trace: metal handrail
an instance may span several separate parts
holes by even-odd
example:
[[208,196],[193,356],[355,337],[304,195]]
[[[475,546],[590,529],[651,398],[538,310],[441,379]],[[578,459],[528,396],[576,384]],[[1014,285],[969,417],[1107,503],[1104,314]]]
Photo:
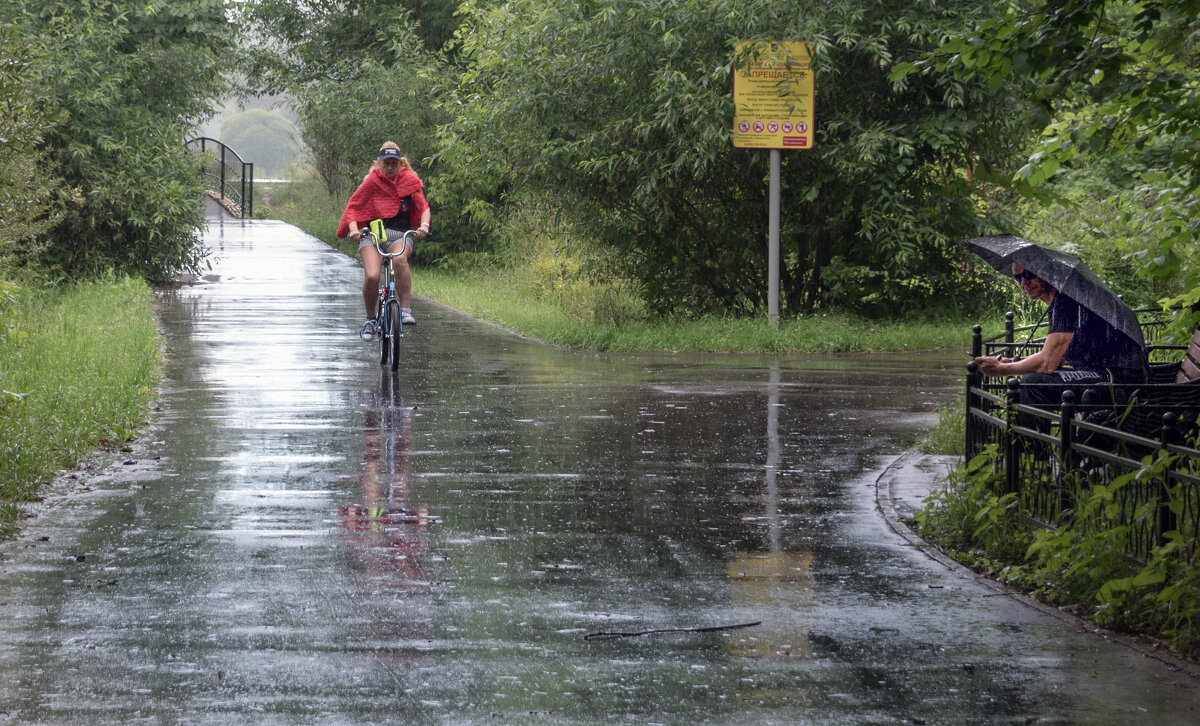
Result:
[[[975,326],[972,350],[973,356],[983,355],[988,348],[995,351],[1012,350],[1025,345],[1040,347],[1045,338],[1022,335],[1048,325],[1045,321],[1030,325],[1016,326],[1014,312],[1006,312],[1004,331],[986,338],[982,337],[982,326]],[[1156,343],[1159,331],[1167,324],[1166,315],[1161,308],[1140,308],[1133,311],[1137,316],[1145,338],[1147,351],[1173,351],[1186,350],[1187,345],[1167,345]],[[1018,338],[1029,338],[1028,343],[1018,342]]]
[[253,217],[253,181],[254,163],[245,161],[235,150],[218,140],[210,137],[200,136],[186,142],[186,147],[203,155],[208,152],[210,144],[219,149],[219,156],[209,157],[213,163],[207,163],[203,172],[206,185],[222,199],[227,199],[234,203],[242,217]]
[[[1067,523],[1080,531],[1106,526],[1103,522],[1083,521],[1075,508],[1089,487],[1100,483],[1112,486],[1119,481],[1119,507],[1125,531],[1122,549],[1127,557],[1144,560],[1172,529],[1183,532],[1187,557],[1200,556],[1200,453],[1195,442],[1195,388],[1188,391],[1176,387],[1199,384],[1150,383],[1105,386],[1116,401],[1135,401],[1129,408],[1115,404],[1093,405],[1090,392],[1079,402],[1072,391],[1065,394],[1059,410],[1044,410],[1017,403],[1018,380],[983,377],[973,361],[967,365],[965,413],[966,462],[994,444],[998,486],[1018,497],[1020,513],[1028,520],[1048,526]],[[1037,326],[1015,326],[1009,312],[1003,332],[985,339],[979,326],[974,326],[972,356],[1040,347],[1042,339],[1022,342]],[[1151,344],[1164,320],[1161,309],[1137,310],[1151,350],[1161,352],[1186,350],[1187,346]],[[1132,477],[1123,476],[1141,470],[1145,455],[1170,454],[1160,475]],[[1152,363],[1152,382],[1172,364]],[[1131,430],[1122,415],[1132,415],[1143,429]],[[1155,405],[1141,408],[1149,400]],[[1185,411],[1189,420],[1179,419]]]

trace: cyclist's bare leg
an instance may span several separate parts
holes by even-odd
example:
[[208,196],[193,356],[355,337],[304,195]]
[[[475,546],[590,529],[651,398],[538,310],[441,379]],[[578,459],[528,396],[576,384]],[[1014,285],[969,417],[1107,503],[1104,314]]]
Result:
[[402,308],[410,308],[410,301],[412,284],[411,271],[408,262],[408,253],[402,256],[392,258],[393,266],[393,276],[396,288],[397,297]]
[[382,259],[373,246],[363,246],[359,251],[363,263],[364,275],[364,281],[362,291],[367,318],[374,318],[376,302],[379,297],[379,286],[380,270]]

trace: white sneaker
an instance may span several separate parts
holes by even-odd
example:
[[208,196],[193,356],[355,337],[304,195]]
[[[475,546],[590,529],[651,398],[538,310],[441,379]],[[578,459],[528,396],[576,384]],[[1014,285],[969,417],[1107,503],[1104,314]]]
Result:
[[411,310],[408,308],[401,308],[401,320],[404,325],[412,325],[416,324],[416,321],[412,314]]
[[360,335],[364,341],[370,341],[374,339],[376,330],[376,321],[373,319],[368,319],[363,326]]

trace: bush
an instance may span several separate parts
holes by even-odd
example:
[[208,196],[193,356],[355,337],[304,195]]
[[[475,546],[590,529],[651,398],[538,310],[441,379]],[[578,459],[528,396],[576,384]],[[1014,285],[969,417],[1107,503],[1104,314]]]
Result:
[[[1002,494],[995,466],[997,455],[994,445],[952,474],[943,490],[933,493],[916,517],[920,534],[963,563],[990,574],[1047,602],[1072,609],[1103,625],[1158,637],[1187,658],[1200,656],[1200,568],[1195,551],[1194,533],[1167,532],[1165,544],[1153,551],[1145,564],[1137,564],[1123,553],[1131,521],[1152,516],[1155,504],[1147,504],[1131,518],[1119,505],[1121,489],[1144,477],[1160,478],[1174,456],[1163,454],[1145,461],[1141,469],[1114,479],[1109,485],[1075,487],[1083,493],[1072,508],[1071,521],[1052,529],[1034,529],[1018,514],[1016,494]],[[1186,495],[1183,484],[1177,482],[1166,498],[1171,508],[1183,512]],[[1086,529],[1072,523],[1087,522]]]
[[211,0],[179,0],[171,3],[117,4],[100,0],[48,0],[38,3],[18,3],[10,17],[27,41],[30,73],[25,95],[36,97],[48,123],[39,129],[48,175],[60,179],[65,189],[77,190],[77,199],[63,208],[62,218],[53,224],[53,244],[32,262],[50,270],[101,272],[113,268],[165,280],[180,270],[197,271],[204,253],[197,230],[203,223],[203,192],[198,161],[185,153],[183,143],[191,124],[205,113],[222,88],[220,60],[230,38],[222,3]]

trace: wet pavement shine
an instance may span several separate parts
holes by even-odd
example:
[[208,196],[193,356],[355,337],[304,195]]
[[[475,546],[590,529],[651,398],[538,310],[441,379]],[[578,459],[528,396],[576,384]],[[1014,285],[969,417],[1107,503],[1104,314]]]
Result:
[[959,388],[957,360],[937,355],[810,356],[620,355],[571,352],[528,341],[417,298],[398,374],[381,371],[375,346],[357,340],[362,316],[357,263],[282,223],[225,221],[207,226],[214,257],[212,274],[159,295],[166,346],[165,380],[152,425],[130,454],[56,482],[19,539],[0,545],[0,723],[520,724],[1056,724],[1197,723],[1198,689],[1187,673],[1029,607],[932,558],[891,527],[876,502],[876,482]]

